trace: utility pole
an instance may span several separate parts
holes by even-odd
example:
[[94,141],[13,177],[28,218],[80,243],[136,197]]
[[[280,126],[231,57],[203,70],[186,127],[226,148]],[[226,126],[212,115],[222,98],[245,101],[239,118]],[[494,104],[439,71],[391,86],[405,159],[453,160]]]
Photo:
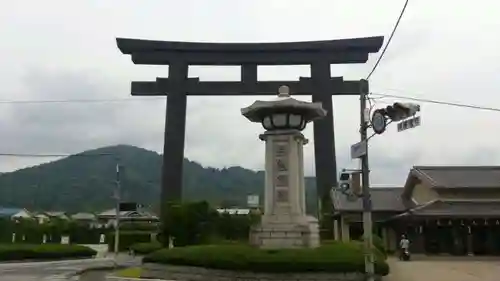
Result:
[[119,234],[120,214],[120,208],[121,194],[120,173],[120,166],[118,162],[116,165],[116,186],[115,193],[116,207],[115,230],[114,249],[115,257],[117,257],[119,248]]
[[366,147],[366,152],[360,157],[361,163],[362,181],[362,194],[363,216],[364,248],[366,281],[374,281],[374,257],[373,253],[372,212],[372,205],[370,193],[369,178],[369,174],[368,141],[367,131],[369,127],[369,116],[367,113],[367,108],[366,103],[369,92],[369,88],[368,81],[364,79],[361,80],[360,99],[360,129],[361,141]]

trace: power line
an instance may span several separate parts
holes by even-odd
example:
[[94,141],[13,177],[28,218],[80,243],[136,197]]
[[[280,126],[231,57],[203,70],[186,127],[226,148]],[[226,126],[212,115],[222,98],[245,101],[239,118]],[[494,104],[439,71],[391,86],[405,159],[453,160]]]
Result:
[[0,153],[0,156],[24,157],[34,158],[36,157],[45,158],[66,157],[91,157],[112,156],[116,156],[115,154],[109,153],[96,153],[92,154],[88,153],[74,154],[38,154],[18,153]]
[[149,98],[124,98],[102,99],[85,99],[63,100],[0,100],[0,104],[33,104],[54,103],[91,103],[126,102],[132,102],[139,101],[165,99],[165,97],[151,97]]
[[[86,99],[64,100],[0,100],[0,104],[27,104],[72,103],[96,103],[119,102],[132,102],[139,101],[165,99],[164,97],[151,97],[149,98],[126,98],[104,99]],[[417,101],[422,102],[446,105],[460,107],[483,110],[494,111],[500,111],[500,108],[496,108],[466,104],[435,100],[404,96],[393,95],[376,93],[370,93],[373,95],[380,96],[377,98],[369,97],[369,101],[375,102],[376,99],[380,99],[386,97]],[[70,154],[43,154],[39,155],[25,154],[16,154],[0,153],[0,156],[22,156],[26,155],[26,157],[62,157],[73,156]],[[97,155],[91,155],[94,156],[99,156]]]
[[416,101],[421,102],[437,104],[452,106],[466,108],[482,110],[500,112],[500,108],[489,107],[474,105],[462,103],[458,103],[443,101],[438,100],[426,99],[421,98],[404,96],[385,94],[372,93],[372,95],[377,95],[375,96],[394,98],[408,100]]
[[410,0],[406,0],[404,5],[396,22],[394,27],[386,44],[375,64],[369,74],[367,75],[366,80],[368,80],[375,71],[380,63],[395,33],[404,14],[409,1]]

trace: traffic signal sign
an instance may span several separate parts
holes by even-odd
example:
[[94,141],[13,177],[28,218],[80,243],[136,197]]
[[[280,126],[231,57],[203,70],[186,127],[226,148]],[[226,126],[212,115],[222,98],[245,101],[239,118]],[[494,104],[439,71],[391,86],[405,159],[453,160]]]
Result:
[[413,128],[421,125],[421,120],[420,116],[418,116],[416,117],[402,121],[401,122],[397,124],[397,128],[398,132]]

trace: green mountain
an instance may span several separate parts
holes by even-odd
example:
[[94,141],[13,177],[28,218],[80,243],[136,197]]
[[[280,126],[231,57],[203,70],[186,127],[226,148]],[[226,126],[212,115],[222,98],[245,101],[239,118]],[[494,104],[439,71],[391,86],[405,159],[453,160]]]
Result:
[[[0,206],[24,207],[33,210],[62,210],[70,212],[83,211],[96,211],[114,207],[113,193],[116,185],[116,157],[112,155],[119,157],[122,168],[120,175],[123,199],[140,202],[155,208],[159,203],[162,156],[157,153],[140,148],[126,145],[117,145],[83,152],[63,159],[8,173],[0,174]],[[260,171],[256,172],[239,166],[220,169],[204,167],[198,163],[184,159],[184,183],[183,196],[188,200],[206,200],[213,204],[226,207],[236,206],[245,207],[247,195],[258,194],[263,198],[264,172]],[[307,179],[307,184],[308,211],[312,213],[316,210],[314,179]]]

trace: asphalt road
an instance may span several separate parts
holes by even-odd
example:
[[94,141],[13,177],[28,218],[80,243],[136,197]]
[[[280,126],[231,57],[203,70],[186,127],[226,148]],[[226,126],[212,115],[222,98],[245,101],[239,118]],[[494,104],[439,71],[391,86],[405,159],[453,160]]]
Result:
[[100,258],[96,259],[77,260],[67,261],[40,262],[22,263],[12,263],[0,264],[0,281],[46,281],[69,280],[78,280],[78,277],[68,279],[68,275],[81,270],[91,267],[110,266],[114,266],[114,260],[110,258]]
[[390,266],[390,274],[383,281],[416,281],[420,280],[431,281],[495,281],[500,280],[500,267],[498,259],[484,259],[473,257],[442,257],[434,259],[431,258],[415,259],[408,262],[402,262],[394,258],[389,258],[388,262]]

